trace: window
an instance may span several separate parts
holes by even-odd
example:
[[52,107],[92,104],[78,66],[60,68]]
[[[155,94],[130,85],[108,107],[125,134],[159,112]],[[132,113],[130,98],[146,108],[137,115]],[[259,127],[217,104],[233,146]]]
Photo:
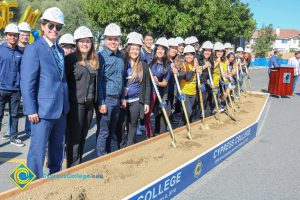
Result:
[[282,39],[282,43],[288,43],[288,39]]

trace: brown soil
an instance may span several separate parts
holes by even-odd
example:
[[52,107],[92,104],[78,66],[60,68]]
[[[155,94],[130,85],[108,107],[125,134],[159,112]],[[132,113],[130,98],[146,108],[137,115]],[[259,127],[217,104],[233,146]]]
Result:
[[207,119],[206,122],[211,129],[202,131],[198,122],[192,124],[192,132],[193,140],[188,140],[186,134],[186,129],[182,128],[176,131],[177,148],[175,149],[170,145],[171,141],[169,136],[160,138],[159,140],[134,148],[127,152],[117,156],[78,170],[76,173],[85,174],[103,174],[103,179],[88,179],[84,180],[78,179],[60,179],[50,180],[45,183],[31,189],[26,190],[11,198],[16,199],[49,199],[53,200],[58,199],[103,199],[107,200],[120,199],[129,195],[188,161],[244,128],[245,128],[251,123],[255,122],[259,114],[266,99],[266,95],[251,94],[247,98],[243,97],[239,103],[240,108],[236,114],[238,118],[237,123],[224,114],[221,115],[221,119],[224,123],[220,124],[213,118]]

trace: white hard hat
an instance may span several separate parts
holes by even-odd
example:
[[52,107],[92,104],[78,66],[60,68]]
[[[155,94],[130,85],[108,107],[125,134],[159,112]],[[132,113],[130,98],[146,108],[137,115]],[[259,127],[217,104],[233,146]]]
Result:
[[29,24],[27,22],[23,22],[19,24],[18,27],[20,31],[22,31],[31,32],[31,28]]
[[202,46],[202,49],[213,49],[214,48],[213,43],[209,41],[205,41]]
[[158,38],[155,44],[156,46],[159,45],[163,46],[167,48],[169,48],[168,40],[164,37],[160,37],[162,38]]
[[216,42],[214,45],[214,49],[215,51],[220,50],[224,50],[225,49],[223,44],[220,42]]
[[246,48],[244,52],[247,53],[251,53],[251,52],[250,48]]
[[140,33],[138,33],[138,37],[143,41],[143,35]]
[[239,52],[243,52],[244,51],[242,47],[238,47],[236,51]]
[[198,39],[194,36],[191,36],[189,39],[189,44],[191,44],[198,43]]
[[190,37],[187,37],[184,41],[185,44],[188,45],[190,44]]
[[231,49],[232,47],[232,45],[231,44],[227,42],[227,43],[224,44],[224,48],[227,49]]
[[4,33],[15,33],[19,34],[19,29],[17,25],[13,23],[11,23],[7,25],[4,31]]
[[41,18],[42,20],[46,20],[54,22],[61,24],[65,25],[64,24],[64,17],[63,13],[59,8],[55,7],[51,7],[44,11],[44,12]]
[[70,44],[75,45],[74,38],[72,34],[68,33],[63,35],[62,35],[59,40],[59,44],[58,42],[59,45],[64,44]]
[[226,56],[231,53],[235,54],[233,53],[235,52],[231,50],[227,52]]
[[93,38],[93,35],[90,29],[85,26],[81,26],[77,28],[74,33],[74,40],[76,40],[84,38]]
[[126,44],[129,45],[130,44],[134,44],[142,46],[143,44],[142,39],[137,35],[133,35],[129,37],[128,40]]
[[184,41],[182,37],[176,37],[177,43],[180,44],[184,43]]
[[189,45],[188,45],[186,46],[185,47],[183,52],[184,54],[187,53],[195,53],[195,48],[193,46]]
[[172,38],[168,39],[168,45],[174,47],[178,47],[178,43],[176,39],[175,38]]
[[110,24],[106,26],[106,27],[103,35],[106,36],[122,36],[121,30],[119,26],[117,24],[113,23]]
[[126,39],[127,41],[130,37],[134,37],[138,36],[139,38],[139,33],[135,32],[131,32],[127,35]]

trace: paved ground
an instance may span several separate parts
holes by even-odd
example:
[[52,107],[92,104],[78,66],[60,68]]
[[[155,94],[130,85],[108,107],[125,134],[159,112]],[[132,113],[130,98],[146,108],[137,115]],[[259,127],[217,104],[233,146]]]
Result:
[[[297,95],[291,98],[281,98],[271,97],[267,109],[268,111],[262,127],[257,138],[252,141],[210,172],[179,195],[175,199],[258,199],[299,199],[300,193],[300,158],[299,154],[300,150],[300,125],[299,121],[300,107],[300,85],[298,82]],[[0,193],[16,186],[6,177],[20,162],[25,162],[30,139],[21,132],[19,137],[26,142],[26,146],[21,148],[11,145],[6,141],[0,140]],[[267,87],[268,77],[265,69],[251,70],[253,90],[259,90],[266,91]],[[86,143],[84,160],[89,160],[95,157],[95,122],[91,128]],[[24,118],[21,118],[19,125],[20,132],[24,129]],[[7,122],[6,116],[3,121],[2,134],[6,130]]]
[[[246,200],[267,200],[284,199],[293,200],[300,199],[300,126],[300,85],[298,81],[297,96],[290,98],[284,98],[270,97],[266,115],[264,122],[256,138],[218,166],[188,188],[175,198],[177,200],[197,200],[201,199],[210,200],[220,199],[225,200],[239,199]],[[264,70],[258,70],[253,72],[252,80],[254,89],[266,88],[268,78]]]

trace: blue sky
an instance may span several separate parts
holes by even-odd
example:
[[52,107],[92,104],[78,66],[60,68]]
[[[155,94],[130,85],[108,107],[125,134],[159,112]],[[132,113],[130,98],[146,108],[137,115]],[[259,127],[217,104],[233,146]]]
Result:
[[278,27],[282,29],[295,29],[300,30],[300,0],[240,0],[245,3],[248,3],[252,13],[254,14],[253,16],[257,23],[257,28],[261,28],[263,24],[268,25],[273,24],[274,29]]

